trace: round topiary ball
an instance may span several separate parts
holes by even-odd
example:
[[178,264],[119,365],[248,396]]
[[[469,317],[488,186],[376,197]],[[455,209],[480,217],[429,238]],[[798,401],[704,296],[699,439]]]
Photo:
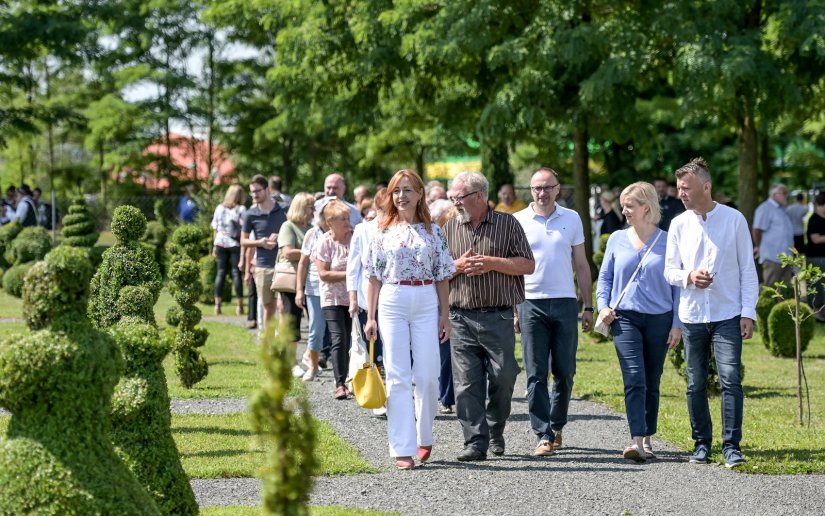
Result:
[[6,260],[11,264],[19,265],[19,264],[41,260],[48,253],[52,246],[50,237],[47,231],[41,227],[27,227],[21,231],[17,237],[12,241],[6,252]]
[[209,240],[211,236],[205,228],[194,224],[186,224],[178,227],[173,233],[169,243],[169,251],[172,256],[177,257],[187,257],[196,262],[203,256],[209,254]]
[[59,282],[62,287],[71,292],[83,291],[87,291],[89,282],[93,273],[93,270],[88,250],[83,248],[58,246],[47,254],[44,260],[49,266],[55,280]]
[[[768,349],[773,356],[780,357],[796,357],[796,342],[795,325],[791,313],[794,309],[794,301],[788,300],[777,304],[770,312],[767,322],[770,344]],[[815,322],[812,316],[812,310],[806,303],[800,303],[800,317],[804,319],[800,327],[802,353],[806,350],[815,332]]]
[[110,229],[117,239],[119,243],[139,240],[145,232],[147,222],[145,217],[139,209],[133,206],[127,205],[117,207],[114,211]]
[[18,298],[22,296],[25,275],[34,264],[34,262],[31,262],[13,266],[4,273],[2,282],[4,291],[9,294]]

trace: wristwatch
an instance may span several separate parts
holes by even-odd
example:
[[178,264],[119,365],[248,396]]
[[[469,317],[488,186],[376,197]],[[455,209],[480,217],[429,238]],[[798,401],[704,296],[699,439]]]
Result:
[[585,306],[582,311],[594,313],[594,308],[591,306]]

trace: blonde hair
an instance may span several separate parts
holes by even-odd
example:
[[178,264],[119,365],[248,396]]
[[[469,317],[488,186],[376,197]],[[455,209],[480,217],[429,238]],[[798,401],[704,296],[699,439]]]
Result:
[[350,208],[344,202],[337,200],[331,200],[326,206],[323,211],[323,217],[328,225],[333,218],[340,216],[349,216],[350,212]]
[[600,193],[600,198],[603,199],[609,203],[613,212],[619,217],[619,220],[622,220],[623,216],[621,212],[622,211],[621,206],[618,200],[613,192],[609,190],[605,190]]
[[245,193],[243,187],[237,184],[233,184],[228,188],[222,203],[223,206],[228,209],[232,209],[239,205],[244,204],[245,198]]
[[306,207],[314,205],[315,200],[314,196],[306,192],[302,192],[295,195],[291,203],[287,213],[287,219],[294,224],[302,227],[307,225],[306,220]]
[[661,219],[661,213],[658,195],[653,185],[649,183],[640,181],[627,186],[621,193],[620,198],[624,199],[626,198],[632,200],[642,206],[646,206],[650,209],[645,220],[654,225],[658,224]]

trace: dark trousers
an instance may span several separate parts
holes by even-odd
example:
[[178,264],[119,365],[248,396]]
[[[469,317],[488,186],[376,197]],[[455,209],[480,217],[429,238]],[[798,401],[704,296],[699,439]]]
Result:
[[440,353],[440,367],[439,386],[439,400],[443,406],[451,406],[455,405],[455,394],[454,390],[450,341],[440,343],[439,349]]
[[247,321],[257,321],[257,309],[258,305],[257,298],[257,290],[255,281],[252,275],[247,285],[248,287],[248,314]]
[[617,319],[611,325],[614,343],[621,367],[624,386],[626,411],[631,437],[640,437],[654,435],[657,431],[657,427],[660,393],[660,381],[667,352],[667,338],[673,323],[673,311],[662,314],[645,314],[634,311],[619,310]]
[[242,274],[238,267],[240,256],[240,247],[227,248],[215,246],[216,255],[217,269],[214,294],[215,298],[222,298],[225,279],[228,271],[231,273],[236,299],[242,299],[243,295],[243,285]]
[[[379,333],[375,340],[374,345],[374,354],[375,362],[379,363],[383,362],[383,343]],[[365,335],[364,330],[367,320],[367,314],[366,310],[360,310],[358,314],[358,320],[360,324],[362,335]],[[377,321],[378,314],[376,310],[376,319]],[[368,340],[365,344],[369,345]]]
[[327,325],[328,333],[331,339],[331,356],[333,363],[333,374],[335,378],[336,387],[345,385],[349,364],[349,354],[351,343],[352,320],[349,315],[347,306],[333,306],[329,307],[322,307]]
[[[572,298],[525,300],[519,307],[519,321],[525,368],[527,372],[527,399],[532,429],[539,439],[554,440],[556,432],[561,431],[568,421],[568,412],[576,369],[576,357],[578,341],[578,308],[576,299]],[[548,368],[553,376],[552,396],[548,389]]]
[[[451,309],[449,315],[452,328],[451,347],[456,406],[456,414],[462,426],[466,447],[472,447],[486,454],[490,441],[504,445],[503,434],[506,422],[511,410],[511,402],[514,385],[519,369],[514,355],[515,339],[512,308],[490,311]],[[485,374],[489,382],[485,393]]]
[[291,293],[281,292],[280,294],[283,306],[284,313],[290,315],[290,328],[293,335],[293,340],[296,342],[301,339],[300,326],[303,310],[295,301],[296,293]]
[[723,451],[731,448],[739,450],[742,434],[743,406],[743,393],[740,374],[742,343],[740,324],[740,315],[727,320],[707,323],[683,324],[683,335],[686,359],[687,387],[687,399],[693,438],[696,444],[704,444],[710,446],[712,442],[712,422],[709,409],[707,390],[708,371],[712,345],[716,360],[719,381],[721,386],[722,446]]

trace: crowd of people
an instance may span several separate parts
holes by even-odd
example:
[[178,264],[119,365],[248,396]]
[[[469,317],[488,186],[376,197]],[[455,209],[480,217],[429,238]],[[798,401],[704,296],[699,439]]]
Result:
[[[248,187],[253,206],[245,210],[241,187],[232,185],[212,218],[219,272],[215,287],[217,312],[227,268],[231,271],[240,314],[243,310],[241,276],[250,289],[250,328],[257,326],[255,308],[260,300],[263,325],[278,313],[290,314],[296,343],[302,317],[307,317],[307,348],[292,374],[310,382],[331,365],[336,401],[353,397],[347,383],[352,339],[375,340],[376,362],[386,379],[388,401],[377,413],[387,416],[389,453],[399,469],[410,469],[433,454],[433,422],[437,414],[457,414],[466,446],[456,459],[473,462],[506,453],[505,430],[519,367],[515,357],[516,333],[521,334],[530,422],[536,439],[535,456],[552,456],[561,447],[575,378],[579,329],[590,331],[597,319],[611,329],[622,373],[630,441],[621,455],[637,463],[656,458],[650,438],[657,432],[660,381],[667,351],[684,341],[687,366],[687,400],[695,449],[689,462],[707,463],[713,435],[707,393],[710,347],[714,348],[722,395],[722,449],[728,468],[746,463],[741,450],[743,401],[740,373],[742,341],[752,336],[759,285],[754,258],[762,261],[767,281],[788,274],[767,265],[793,245],[791,220],[781,208],[788,189],[778,184],[757,211],[752,233],[740,211],[714,199],[708,164],[699,157],[675,171],[677,197],[672,196],[664,179],[633,183],[616,194],[605,190],[600,198],[609,236],[593,305],[591,269],[585,254],[583,224],[578,212],[564,205],[559,175],[551,168],[540,168],[530,177],[531,204],[518,200],[511,184],[500,188],[498,205],[490,205],[488,180],[480,172],[460,172],[446,189],[438,180],[425,184],[414,170],[400,170],[372,196],[366,186],[355,187],[353,203],[346,200],[346,180],[339,173],[326,176],[323,193],[286,195],[278,178],[253,177]],[[808,225],[807,249],[812,261],[825,259],[825,194],[820,194]],[[789,231],[789,242],[774,236]]]
[[50,230],[53,226],[52,222],[53,214],[51,205],[42,199],[42,191],[38,186],[33,190],[24,182],[19,187],[9,186],[0,206],[0,226],[13,222],[17,222],[24,227],[40,226]]

